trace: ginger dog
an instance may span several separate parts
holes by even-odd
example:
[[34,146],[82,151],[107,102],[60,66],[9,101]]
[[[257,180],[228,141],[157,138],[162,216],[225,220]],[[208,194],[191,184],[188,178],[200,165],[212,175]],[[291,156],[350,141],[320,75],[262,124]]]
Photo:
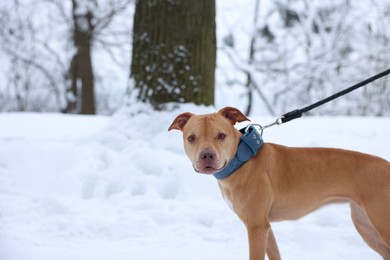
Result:
[[[223,197],[231,203],[234,211],[244,223],[247,228],[251,260],[264,259],[266,253],[269,259],[280,259],[280,254],[269,222],[287,220],[295,220],[313,211],[327,203],[344,201],[350,203],[353,223],[365,242],[385,259],[390,259],[390,163],[381,158],[361,153],[346,150],[322,148],[292,148],[270,143],[264,143],[259,152],[228,177],[218,180]],[[212,175],[224,168],[235,155],[242,134],[233,126],[238,122],[247,121],[247,117],[235,108],[225,107],[216,113],[203,115],[195,115],[191,113],[183,113],[176,117],[169,129],[182,130],[185,151],[191,161],[196,172]]]

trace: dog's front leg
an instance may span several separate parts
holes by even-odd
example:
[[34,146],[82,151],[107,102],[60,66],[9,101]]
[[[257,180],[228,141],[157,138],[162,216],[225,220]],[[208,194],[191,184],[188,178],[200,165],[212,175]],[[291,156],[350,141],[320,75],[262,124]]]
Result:
[[265,224],[257,225],[259,224],[253,225],[247,224],[248,237],[249,243],[249,250],[250,260],[258,260],[265,259],[266,250],[267,246],[268,235],[269,233],[270,227],[269,223],[263,223]]
[[269,260],[281,260],[281,258],[277,243],[274,235],[273,232],[272,228],[270,228],[268,233],[268,237],[266,251],[267,255]]

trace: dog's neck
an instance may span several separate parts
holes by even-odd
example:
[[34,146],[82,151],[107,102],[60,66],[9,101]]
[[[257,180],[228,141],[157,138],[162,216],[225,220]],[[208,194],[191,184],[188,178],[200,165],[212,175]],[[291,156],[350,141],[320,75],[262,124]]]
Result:
[[247,161],[256,155],[264,143],[262,137],[258,132],[255,127],[251,126],[249,128],[245,128],[240,130],[243,135],[241,136],[240,141],[238,145],[236,153],[232,160],[221,170],[213,174],[216,179],[223,179],[228,177],[231,175]]

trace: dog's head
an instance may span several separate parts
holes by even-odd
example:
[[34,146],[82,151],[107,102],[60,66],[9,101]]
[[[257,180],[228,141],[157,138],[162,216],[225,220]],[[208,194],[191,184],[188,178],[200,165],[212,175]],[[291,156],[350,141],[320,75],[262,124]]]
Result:
[[177,116],[171,125],[168,130],[176,129],[182,131],[185,151],[187,155],[192,162],[195,171],[200,173],[209,174],[213,174],[223,169],[226,165],[235,155],[241,134],[234,126],[238,122],[249,120],[244,114],[237,109],[232,107],[225,107],[216,113],[203,115],[197,115],[190,113],[184,113]]

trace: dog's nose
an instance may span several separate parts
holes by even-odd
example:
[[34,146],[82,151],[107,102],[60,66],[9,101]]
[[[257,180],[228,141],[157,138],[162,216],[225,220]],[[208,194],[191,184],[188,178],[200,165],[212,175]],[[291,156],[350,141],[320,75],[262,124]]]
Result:
[[215,154],[212,150],[207,150],[209,149],[202,151],[200,155],[201,156],[199,156],[202,161],[210,161],[214,159],[216,155]]

